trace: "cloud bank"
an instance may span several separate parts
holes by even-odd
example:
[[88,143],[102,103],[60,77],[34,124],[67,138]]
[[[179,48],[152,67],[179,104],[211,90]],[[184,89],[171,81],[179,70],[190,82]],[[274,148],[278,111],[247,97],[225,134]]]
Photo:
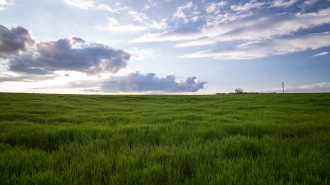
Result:
[[196,92],[201,89],[204,89],[204,85],[208,82],[204,81],[200,81],[197,77],[190,77],[184,80],[176,80],[175,74],[168,75],[164,78],[158,78],[155,73],[142,74],[138,72],[134,72],[136,73],[131,73],[125,76],[117,76],[111,77],[107,80],[103,81],[99,91],[104,92],[151,92],[149,91],[156,92],[178,93],[181,92]]
[[[164,78],[156,77],[156,73],[141,74],[138,72],[132,73],[122,76],[114,76],[108,75],[116,73],[121,69],[125,69],[132,55],[126,51],[113,49],[105,45],[96,43],[88,43],[83,39],[76,37],[70,37],[53,41],[46,41],[35,43],[29,31],[24,28],[20,27],[10,29],[0,25],[0,59],[5,60],[8,67],[8,72],[0,75],[0,82],[35,82],[47,80],[64,80],[63,77],[67,77],[66,84],[58,85],[43,88],[39,87],[36,89],[51,89],[55,87],[74,88],[91,88],[84,91],[101,92],[109,92],[113,93],[122,92],[147,92],[168,93],[195,92],[204,88],[205,81],[201,81],[196,77],[190,77],[184,80],[177,80],[175,74],[168,75]],[[72,81],[73,77],[69,74],[62,75],[58,75],[59,71],[64,74],[66,71],[70,73],[75,72],[79,72],[79,74],[83,74],[91,80],[81,81]],[[139,50],[134,47],[134,51],[138,52],[143,55],[149,56],[153,53],[148,50]],[[105,74],[110,77],[106,80],[98,74]]]

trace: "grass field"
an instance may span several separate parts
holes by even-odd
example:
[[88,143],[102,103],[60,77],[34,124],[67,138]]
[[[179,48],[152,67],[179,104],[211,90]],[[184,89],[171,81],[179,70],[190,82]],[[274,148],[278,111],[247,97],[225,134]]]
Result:
[[158,95],[122,96],[22,94],[0,93],[0,184],[150,184],[199,184],[330,184],[330,94],[245,94],[192,96]]

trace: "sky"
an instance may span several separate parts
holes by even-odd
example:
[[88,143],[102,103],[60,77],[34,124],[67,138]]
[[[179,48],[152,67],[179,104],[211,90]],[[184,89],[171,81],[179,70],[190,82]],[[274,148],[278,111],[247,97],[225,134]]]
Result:
[[282,92],[282,82],[284,82],[285,92],[291,93],[304,92],[330,92],[330,0],[261,0],[241,1],[237,0],[225,1],[203,0],[138,0],[0,0],[0,92],[55,93],[84,94],[209,94],[234,92],[237,87],[247,92]]

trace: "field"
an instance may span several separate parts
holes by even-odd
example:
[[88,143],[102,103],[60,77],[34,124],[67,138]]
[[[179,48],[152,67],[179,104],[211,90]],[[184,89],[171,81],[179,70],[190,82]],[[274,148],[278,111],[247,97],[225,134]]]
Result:
[[330,94],[245,94],[189,96],[169,95],[133,95],[127,96],[85,95],[56,95],[0,93],[0,184],[150,184],[199,184],[330,184]]

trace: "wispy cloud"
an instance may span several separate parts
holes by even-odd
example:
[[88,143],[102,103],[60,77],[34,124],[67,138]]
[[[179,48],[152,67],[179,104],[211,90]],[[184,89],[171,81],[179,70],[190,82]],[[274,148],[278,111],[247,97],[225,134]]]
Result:
[[296,0],[273,0],[275,1],[271,4],[275,7],[288,7],[292,5],[298,1]]
[[316,54],[311,57],[314,57],[321,56],[329,54],[329,52],[321,52],[323,53]]
[[157,33],[153,34],[149,33],[143,35],[138,38],[133,40],[132,42],[149,42],[166,41],[176,41],[189,40],[193,40],[198,38],[202,38],[203,36],[200,32],[192,31],[177,31],[175,32],[169,32]]
[[138,22],[143,22],[147,20],[149,20],[149,16],[143,13],[138,12],[130,10],[129,11],[128,13],[134,18],[132,19]]
[[146,42],[169,41],[189,41],[187,42],[177,44],[176,47],[185,47],[207,45],[214,44],[218,42],[222,42],[240,40],[245,40],[254,41],[270,39],[292,34],[299,30],[308,29],[325,24],[330,23],[330,8],[328,8],[317,11],[319,12],[288,14],[266,14],[268,13],[251,14],[251,12],[235,15],[228,13],[216,15],[216,18],[207,17],[209,20],[205,26],[198,30],[184,31],[176,31],[143,35],[133,41],[134,42]]
[[188,10],[192,8],[193,7],[193,3],[191,2],[187,2],[186,5],[177,7],[177,9],[175,13],[173,14],[173,18],[176,19],[183,19],[185,23],[189,22],[185,13],[184,10]]
[[221,11],[218,9],[226,5],[227,3],[227,1],[221,1],[217,3],[215,3],[213,2],[209,4],[205,7],[205,9],[207,13],[212,13],[217,14]]
[[140,61],[144,60],[148,58],[153,58],[155,56],[155,52],[151,49],[141,49],[137,47],[133,47],[132,49],[126,51],[131,54],[131,61]]
[[[326,92],[330,92],[330,82],[321,82],[317,83],[309,84],[297,86],[287,85],[285,87],[285,92],[288,93],[315,93]],[[266,89],[258,89],[248,90],[246,91],[253,92],[281,92],[282,94],[282,88],[280,87],[276,88]]]
[[88,9],[94,7],[95,2],[92,0],[64,0],[64,2],[72,6],[83,9]]
[[234,5],[230,6],[231,9],[235,11],[241,12],[244,11],[248,11],[252,9],[258,8],[264,5],[266,3],[264,2],[258,2],[255,0],[251,0],[251,1],[243,5],[239,4],[240,5]]
[[23,74],[25,75],[17,74],[0,74],[0,83],[3,82],[35,82],[40,81],[53,79],[59,75],[57,75],[53,74],[40,76],[41,75],[29,74]]
[[98,7],[98,9],[103,10],[105,10],[112,13],[118,13],[116,14],[120,13],[118,9],[114,9],[109,6],[105,4],[100,4]]
[[311,6],[317,2],[319,0],[308,0],[304,1],[305,2],[301,5],[304,7],[309,6]]
[[298,87],[301,89],[308,90],[316,90],[325,89],[330,90],[330,82],[320,82],[322,83],[317,83],[308,85],[304,85]]
[[323,32],[325,33],[314,34],[284,38],[262,41],[258,41],[248,42],[231,49],[219,50],[211,50],[199,52],[194,53],[185,55],[182,57],[191,58],[210,58],[227,60],[244,59],[250,59],[261,58],[269,56],[300,52],[305,51],[310,49],[315,50],[324,47],[330,46],[329,39],[330,41],[330,32]]
[[263,40],[281,36],[286,35],[290,35],[295,32],[299,30],[312,28],[323,24],[330,23],[330,8],[327,8],[318,12],[308,13],[298,13],[294,15],[279,14],[275,15],[256,15],[252,18],[250,17],[227,23],[216,25],[218,26],[207,27],[203,28],[200,32],[203,36],[208,38],[178,44],[177,47],[183,47],[194,46],[207,45],[214,44],[218,42],[238,40]]

